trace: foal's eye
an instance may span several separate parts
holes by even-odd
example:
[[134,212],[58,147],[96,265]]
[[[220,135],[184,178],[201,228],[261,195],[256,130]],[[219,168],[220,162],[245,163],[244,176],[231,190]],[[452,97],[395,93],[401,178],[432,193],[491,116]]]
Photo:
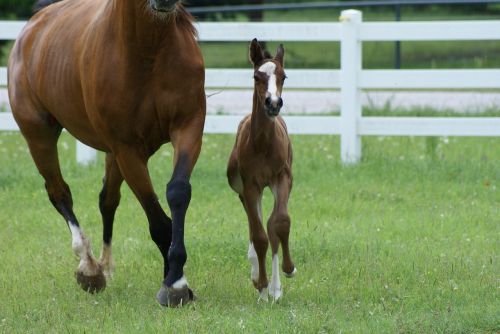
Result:
[[259,81],[260,79],[260,77],[256,74],[254,74],[254,79],[255,81]]

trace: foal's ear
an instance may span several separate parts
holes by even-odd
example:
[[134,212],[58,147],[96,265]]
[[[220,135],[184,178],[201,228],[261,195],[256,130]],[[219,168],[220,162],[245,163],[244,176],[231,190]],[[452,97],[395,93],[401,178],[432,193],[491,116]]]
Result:
[[251,43],[250,45],[249,52],[249,57],[251,62],[255,65],[256,65],[261,61],[264,59],[263,52],[261,47],[256,38],[254,38]]
[[280,44],[277,49],[276,56],[275,55],[275,60],[277,60],[283,68],[284,64],[284,55],[285,51],[283,45],[284,44]]

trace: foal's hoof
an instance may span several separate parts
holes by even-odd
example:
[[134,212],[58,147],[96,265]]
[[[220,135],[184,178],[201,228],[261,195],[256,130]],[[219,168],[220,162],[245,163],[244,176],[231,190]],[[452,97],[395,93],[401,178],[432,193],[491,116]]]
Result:
[[160,305],[170,307],[180,307],[191,302],[197,300],[192,290],[185,286],[181,288],[177,289],[163,285],[162,286],[156,296],[156,298]]
[[75,272],[76,279],[81,288],[86,291],[90,293],[96,293],[101,291],[105,289],[106,285],[106,279],[102,271],[98,271],[96,275],[88,276],[85,275],[80,271]]
[[289,273],[285,272],[284,271],[284,275],[288,278],[291,278],[295,276],[297,272],[297,270],[295,266],[293,270],[293,271]]

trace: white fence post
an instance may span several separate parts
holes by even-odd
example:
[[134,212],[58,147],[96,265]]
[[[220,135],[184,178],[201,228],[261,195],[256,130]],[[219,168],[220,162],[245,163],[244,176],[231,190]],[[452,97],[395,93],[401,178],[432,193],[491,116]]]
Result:
[[340,122],[341,126],[340,132],[341,146],[341,159],[344,164],[351,164],[359,162],[361,155],[361,136],[359,135],[358,124],[361,117],[361,103],[359,83],[359,78],[361,74],[362,64],[362,53],[361,42],[359,38],[359,30],[362,20],[362,12],[355,10],[345,10],[341,12],[340,20],[341,22],[341,63],[340,78],[341,100],[341,118]]
[[97,160],[97,151],[94,149],[78,141],[77,140],[76,149],[76,158],[78,163],[83,165],[87,165]]

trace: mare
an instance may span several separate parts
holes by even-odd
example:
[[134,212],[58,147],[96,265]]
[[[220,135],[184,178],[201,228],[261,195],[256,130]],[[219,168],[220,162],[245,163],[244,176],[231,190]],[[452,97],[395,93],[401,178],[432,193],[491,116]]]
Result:
[[[200,153],[206,109],[206,98],[204,90],[204,65],[191,17],[178,0],[64,0],[59,2],[43,0],[36,8],[40,9],[27,23],[16,42],[11,54],[8,67],[8,88],[13,114],[27,143],[36,166],[43,178],[50,202],[66,221],[72,236],[72,248],[81,261],[75,273],[77,281],[85,291],[94,292],[104,289],[114,267],[111,248],[114,216],[120,201],[120,189],[124,179],[138,199],[148,219],[150,234],[160,251],[164,261],[161,287],[156,297],[160,304],[171,306],[181,305],[194,299],[183,272],[187,256],[184,240],[185,215],[191,198],[190,176]],[[74,212],[71,192],[61,173],[58,157],[57,142],[63,128],[87,145],[105,152],[105,172],[99,204],[103,225],[103,250],[99,261],[92,253],[90,242],[83,232]],[[173,172],[166,188],[166,197],[173,219],[166,215],[153,189],[147,166],[148,159],[166,142],[171,142],[174,149]]]
[[[287,277],[292,277],[297,271],[291,259],[289,248],[290,219],[287,206],[292,184],[292,149],[285,122],[279,113],[283,104],[281,93],[286,76],[284,70],[284,47],[280,45],[274,58],[268,52],[263,50],[255,38],[250,45],[250,59],[254,67],[254,88],[252,113],[244,118],[239,125],[235,144],[228,162],[227,175],[230,186],[239,196],[248,217],[250,241],[248,255],[251,265],[251,279],[255,287],[259,292],[259,300],[268,300],[268,293],[276,302],[282,294],[279,272],[279,263],[278,250],[281,243],[283,256],[282,269]],[[262,208],[261,203],[264,187],[269,187],[274,195],[274,207],[267,224],[267,236],[262,224]],[[272,250],[272,271],[271,284],[268,283],[265,260],[269,242]]]

